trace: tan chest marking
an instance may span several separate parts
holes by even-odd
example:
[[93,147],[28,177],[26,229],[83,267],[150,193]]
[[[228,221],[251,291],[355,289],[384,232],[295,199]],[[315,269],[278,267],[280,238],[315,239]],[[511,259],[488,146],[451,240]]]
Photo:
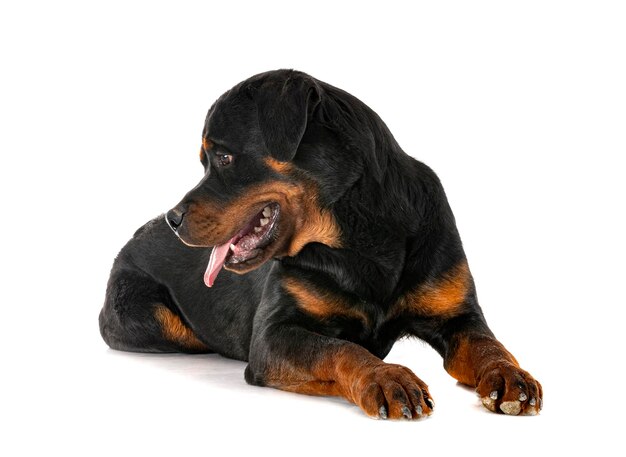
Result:
[[312,284],[292,277],[288,277],[283,280],[283,287],[296,301],[299,309],[322,320],[326,320],[335,317],[341,317],[360,320],[367,324],[369,320],[367,315],[360,310],[355,308],[343,297],[328,291],[321,290]]
[[445,274],[440,279],[429,281],[420,285],[414,290],[406,294],[399,299],[398,308],[399,312],[408,312],[430,317],[439,316],[449,317],[458,313],[464,302],[471,285],[471,276],[467,262],[464,260]]

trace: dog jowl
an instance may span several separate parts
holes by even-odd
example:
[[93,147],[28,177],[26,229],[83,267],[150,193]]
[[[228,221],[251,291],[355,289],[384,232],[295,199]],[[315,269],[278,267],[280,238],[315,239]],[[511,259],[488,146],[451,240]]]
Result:
[[445,370],[459,382],[474,387],[487,410],[510,415],[535,415],[542,408],[542,387],[494,336],[482,315],[468,261],[441,183],[430,168],[404,153],[380,118],[362,102],[343,91],[298,71],[280,70],[253,76],[222,95],[209,110],[202,135],[200,157],[204,170],[202,180],[171,210],[140,228],[115,259],[100,320],[101,334],[114,349],[153,352],[214,352],[248,362],[244,378],[252,384],[308,394],[342,396],[372,417],[417,419],[432,414],[435,404],[426,384],[407,367],[383,362],[396,340],[411,335],[426,341],[442,356]]

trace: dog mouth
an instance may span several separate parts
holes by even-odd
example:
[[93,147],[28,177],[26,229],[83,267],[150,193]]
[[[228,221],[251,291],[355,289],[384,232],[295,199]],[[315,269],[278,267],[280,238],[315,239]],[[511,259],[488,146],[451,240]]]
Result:
[[260,264],[264,259],[264,254],[269,246],[273,244],[277,237],[276,233],[280,214],[280,206],[276,203],[267,203],[246,225],[224,244],[214,246],[210,258],[204,277],[205,286],[212,287],[217,276],[223,267],[233,271],[248,270],[256,264]]

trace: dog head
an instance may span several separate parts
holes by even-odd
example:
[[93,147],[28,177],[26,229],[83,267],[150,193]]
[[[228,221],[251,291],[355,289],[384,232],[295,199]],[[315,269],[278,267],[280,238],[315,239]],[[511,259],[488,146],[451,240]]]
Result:
[[330,208],[340,188],[353,179],[354,171],[332,156],[337,147],[337,137],[318,118],[316,112],[324,91],[320,82],[303,73],[287,70],[280,70],[258,75],[239,84],[220,97],[209,110],[204,127],[200,158],[205,170],[203,178],[166,217],[167,222],[183,242],[191,246],[213,247],[204,282],[210,287],[222,267],[238,273],[245,273],[258,267],[270,259],[296,255],[308,243],[315,242],[334,247],[341,246],[341,231]]

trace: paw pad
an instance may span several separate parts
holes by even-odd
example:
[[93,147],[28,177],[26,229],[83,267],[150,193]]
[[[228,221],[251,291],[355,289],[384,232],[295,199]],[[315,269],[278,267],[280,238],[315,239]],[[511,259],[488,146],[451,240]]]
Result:
[[506,401],[508,402],[503,402],[500,406],[500,410],[506,414],[509,415],[518,415],[521,411],[521,403],[518,401]]

